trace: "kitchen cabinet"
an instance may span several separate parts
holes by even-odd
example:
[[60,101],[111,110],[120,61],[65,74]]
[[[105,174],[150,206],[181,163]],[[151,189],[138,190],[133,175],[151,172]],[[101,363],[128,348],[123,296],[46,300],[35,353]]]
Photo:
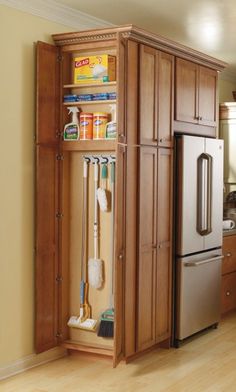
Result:
[[[68,349],[104,355],[113,358],[114,366],[123,358],[128,362],[144,352],[158,346],[169,346],[171,337],[171,315],[172,233],[173,133],[175,129],[173,123],[173,110],[175,89],[174,76],[174,61],[176,56],[216,70],[222,70],[226,64],[130,25],[112,28],[53,35],[54,45],[38,42],[37,48],[36,182],[36,352],[42,352],[59,344]],[[116,161],[114,244],[113,250],[114,264],[114,339],[100,338],[95,333],[67,327],[69,316],[79,313],[80,302],[79,295],[81,242],[83,155],[112,155]],[[109,112],[110,103],[116,105],[117,123],[117,137],[113,140],[81,140],[67,141],[63,140],[64,125],[69,122],[67,106],[76,106],[84,112]],[[73,83],[75,57],[103,54],[116,56],[116,80],[97,83]],[[102,311],[108,307],[109,268],[109,245],[112,229],[111,212],[100,214],[100,256],[104,263],[106,280],[101,290],[89,289],[89,301],[92,306],[92,317],[99,319]],[[93,166],[90,166],[88,180],[89,197],[88,202],[89,212],[87,258],[92,254],[93,186]],[[116,99],[109,100],[64,102],[65,95],[116,93]]]
[[218,76],[216,71],[189,61],[177,58],[176,61],[176,87],[175,110],[175,129],[181,132],[192,133],[198,135],[202,135],[216,137],[218,109],[217,108],[218,104],[217,99],[217,80]]
[[173,147],[173,108],[174,56],[167,54],[144,45],[141,45],[140,50],[140,112],[139,116],[140,120],[140,144],[145,145],[156,145],[164,147]]
[[226,102],[220,104],[220,121],[219,132],[220,138],[224,139],[224,182],[229,190],[227,188],[227,194],[230,190],[230,186],[236,184],[236,162],[235,158],[236,140],[236,102]]
[[222,281],[221,302],[221,310],[222,314],[226,313],[229,311],[236,309],[236,235],[231,235],[227,236],[224,236],[223,241],[223,257],[224,255],[222,266]]

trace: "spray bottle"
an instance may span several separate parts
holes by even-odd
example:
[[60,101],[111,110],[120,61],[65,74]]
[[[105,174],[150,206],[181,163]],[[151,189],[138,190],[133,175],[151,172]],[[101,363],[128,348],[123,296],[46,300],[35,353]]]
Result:
[[79,138],[79,122],[78,118],[77,113],[79,113],[79,109],[76,107],[68,107],[69,112],[69,116],[72,112],[72,122],[69,123],[65,125],[64,130],[64,140],[68,141],[73,140],[78,140]]
[[111,104],[110,106],[109,104],[111,115],[111,121],[107,123],[106,128],[106,138],[109,139],[116,139],[116,106],[115,104]]

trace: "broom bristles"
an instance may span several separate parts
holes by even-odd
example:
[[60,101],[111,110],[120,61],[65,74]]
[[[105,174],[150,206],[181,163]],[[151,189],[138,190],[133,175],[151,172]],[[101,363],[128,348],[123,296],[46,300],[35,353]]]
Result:
[[97,336],[98,335],[100,337],[108,337],[112,338],[114,335],[114,323],[113,321],[105,320],[101,320],[98,332]]

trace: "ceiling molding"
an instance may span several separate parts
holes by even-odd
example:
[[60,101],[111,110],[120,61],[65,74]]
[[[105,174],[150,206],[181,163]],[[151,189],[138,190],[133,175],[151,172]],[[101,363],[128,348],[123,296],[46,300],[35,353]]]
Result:
[[220,73],[220,79],[223,80],[231,82],[236,84],[236,72],[226,69],[224,70]]
[[114,25],[106,21],[99,19],[87,14],[63,5],[59,4],[53,0],[0,0],[0,4],[34,15],[78,30],[96,29],[94,28],[112,27]]

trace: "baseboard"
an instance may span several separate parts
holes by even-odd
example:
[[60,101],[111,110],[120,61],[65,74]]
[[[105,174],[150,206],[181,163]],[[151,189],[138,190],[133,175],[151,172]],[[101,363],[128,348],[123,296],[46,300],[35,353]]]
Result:
[[33,354],[13,362],[4,367],[0,368],[0,380],[2,380],[9,377],[14,375],[25,371],[32,368],[43,364],[63,357],[67,355],[67,350],[61,347],[57,347],[40,354]]

